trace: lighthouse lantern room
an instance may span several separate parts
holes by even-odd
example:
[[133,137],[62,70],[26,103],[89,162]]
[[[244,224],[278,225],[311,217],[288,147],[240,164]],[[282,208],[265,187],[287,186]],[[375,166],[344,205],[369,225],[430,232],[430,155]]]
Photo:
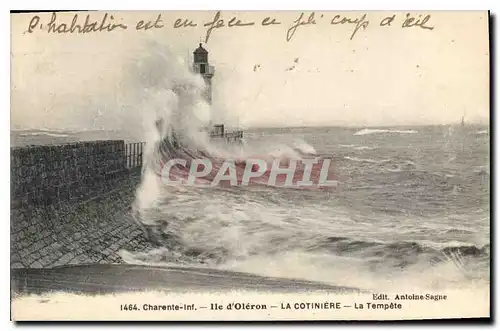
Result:
[[206,85],[206,90],[204,95],[209,104],[213,103],[212,102],[212,79],[214,75],[215,70],[214,66],[209,65],[208,58],[208,51],[203,47],[201,43],[200,43],[198,48],[193,52],[194,57],[193,66],[193,71],[198,74],[202,75]]

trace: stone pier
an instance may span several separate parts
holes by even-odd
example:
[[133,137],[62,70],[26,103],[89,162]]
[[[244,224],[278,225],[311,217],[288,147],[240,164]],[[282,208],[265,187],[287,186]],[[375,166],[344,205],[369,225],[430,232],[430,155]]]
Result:
[[122,249],[137,251],[151,249],[140,228],[130,218],[130,206],[134,198],[136,188],[140,181],[140,170],[142,163],[142,149],[134,146],[134,155],[130,154],[123,141],[96,141],[53,146],[35,146],[15,148],[11,149],[11,268],[39,268],[73,264],[110,263],[122,262],[118,252]]

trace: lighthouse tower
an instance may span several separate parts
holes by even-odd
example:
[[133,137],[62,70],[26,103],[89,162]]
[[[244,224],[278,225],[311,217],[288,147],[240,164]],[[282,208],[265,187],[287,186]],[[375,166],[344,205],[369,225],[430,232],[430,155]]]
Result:
[[[193,52],[194,57],[193,60],[193,69],[194,73],[200,74],[203,78],[205,82],[206,88],[204,92],[204,96],[208,104],[212,105],[212,79],[214,75],[215,70],[214,66],[209,65],[208,58],[208,51],[204,49],[201,43],[200,43],[198,48]],[[213,124],[211,120],[209,125],[208,129],[212,138],[224,138],[228,141],[232,141],[241,143],[243,137],[243,133],[241,130],[228,132],[224,129],[224,124]]]
[[211,104],[212,102],[212,79],[214,75],[215,70],[214,66],[209,65],[208,60],[208,51],[204,48],[203,48],[201,42],[198,47],[193,53],[194,57],[193,66],[193,71],[196,73],[201,74],[204,80],[206,85],[206,89],[204,95],[208,103]]

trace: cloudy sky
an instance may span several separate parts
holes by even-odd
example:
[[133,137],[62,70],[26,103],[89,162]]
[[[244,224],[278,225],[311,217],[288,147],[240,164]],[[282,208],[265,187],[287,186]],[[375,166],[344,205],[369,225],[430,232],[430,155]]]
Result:
[[[222,12],[221,16],[226,26],[213,30],[206,45],[210,61],[216,68],[214,80],[214,113],[225,120],[245,127],[260,126],[306,126],[310,125],[375,126],[457,123],[464,113],[467,121],[487,123],[489,111],[489,71],[488,18],[486,12],[446,12],[412,13],[414,17],[422,19],[429,13],[431,18],[424,24],[433,30],[417,27],[401,28],[406,12],[316,12],[314,18],[316,24],[300,25],[291,39],[287,41],[287,32],[301,12]],[[213,20],[215,12],[161,12],[162,27],[136,31],[136,23],[141,20],[155,20],[160,12],[113,12],[114,22],[129,26],[126,30],[83,34],[47,33],[52,13],[40,14],[40,21],[31,34],[27,31],[34,14],[12,14],[12,73],[11,124],[13,128],[91,129],[96,128],[123,129],[130,125],[131,112],[140,113],[141,107],[122,107],[120,103],[130,64],[145,56],[144,45],[149,39],[168,46],[181,58],[190,57],[200,41],[205,41],[208,27],[202,25]],[[196,27],[173,29],[173,22],[179,18],[187,18],[197,23]],[[234,15],[243,23],[255,22],[254,26],[227,28],[227,23]],[[71,24],[74,13],[57,13],[56,23]],[[352,38],[357,23],[329,24],[337,14],[336,23],[345,16],[353,20],[358,19],[358,30]],[[282,24],[262,27],[261,22],[268,15]],[[395,15],[390,26],[379,26],[382,18]],[[92,12],[89,19],[101,21],[104,12]],[[87,13],[79,13],[78,23],[83,24]],[[311,12],[305,12],[303,18],[306,22]],[[369,24],[363,28],[362,22]],[[365,19],[359,22],[364,13]]]

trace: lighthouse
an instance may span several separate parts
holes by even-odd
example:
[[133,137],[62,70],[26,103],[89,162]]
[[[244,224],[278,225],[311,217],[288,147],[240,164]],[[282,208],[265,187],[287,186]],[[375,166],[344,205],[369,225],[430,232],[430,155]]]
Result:
[[215,70],[214,66],[209,65],[208,58],[208,51],[203,47],[201,43],[200,43],[198,48],[193,52],[194,57],[193,66],[193,71],[201,75],[205,81],[206,89],[204,93],[204,97],[210,105],[212,102],[212,79],[214,75]]
[[[206,88],[204,92],[204,97],[210,106],[212,103],[212,81],[215,71],[214,66],[210,65],[208,59],[208,52],[200,43],[193,53],[193,72],[202,76],[204,80]],[[224,129],[224,124],[217,124],[213,125],[211,120],[208,129],[212,138],[223,138],[229,141],[237,142],[241,143],[243,136],[243,132],[239,130],[229,132]]]

